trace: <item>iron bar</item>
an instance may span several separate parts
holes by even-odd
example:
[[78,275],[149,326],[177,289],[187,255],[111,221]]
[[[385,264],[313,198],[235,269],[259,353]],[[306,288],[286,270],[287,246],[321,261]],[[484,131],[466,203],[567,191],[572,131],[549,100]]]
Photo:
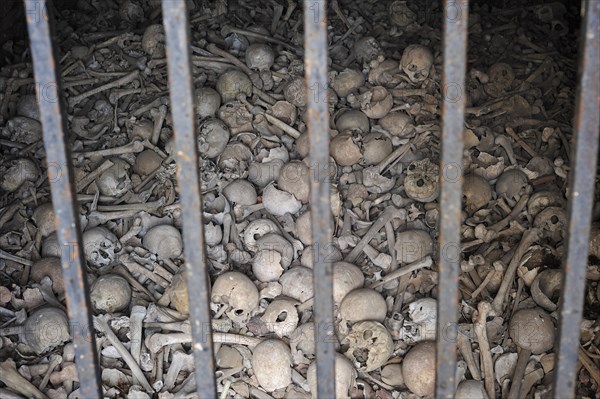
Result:
[[180,189],[180,200],[182,205],[183,233],[186,277],[188,286],[190,321],[192,329],[192,349],[194,354],[195,368],[196,391],[201,398],[216,398],[215,366],[209,304],[209,284],[205,248],[204,225],[202,217],[202,200],[200,190],[199,160],[195,127],[194,106],[190,49],[190,30],[187,12],[187,2],[183,1],[163,0],[162,5],[164,26],[166,35],[169,89],[174,132],[178,182]]
[[94,339],[88,335],[93,326],[86,272],[82,249],[82,237],[80,229],[70,150],[66,142],[66,125],[60,80],[59,76],[56,48],[53,42],[51,7],[47,7],[46,0],[24,0],[25,11],[36,84],[36,88],[44,139],[52,201],[54,208],[58,241],[61,245],[61,263],[63,271],[70,328],[75,351],[81,397],[90,398],[100,398],[102,394],[99,363]]
[[579,82],[574,124],[575,133],[571,159],[573,163],[569,177],[569,206],[568,210],[569,220],[567,236],[567,253],[563,265],[563,284],[559,312],[559,334],[556,377],[554,383],[554,398],[574,398],[579,346],[580,328],[584,303],[587,261],[589,246],[590,227],[592,219],[600,123],[599,113],[600,105],[600,2],[593,0],[582,1],[582,11],[583,17],[580,41]]
[[326,14],[327,0],[304,0],[304,16],[305,72],[308,101],[306,117],[310,146],[310,196],[312,231],[314,251],[314,309],[317,372],[318,380],[316,396],[323,399],[335,399],[335,359],[333,305],[333,274],[332,265],[325,252],[332,241],[333,230],[330,203],[329,160],[329,120],[327,94],[328,85],[327,74],[327,47],[327,19]]
[[462,194],[462,163],[464,118],[466,94],[465,87],[467,40],[468,2],[459,2],[452,0],[445,0],[443,19],[443,71],[442,84],[444,100],[442,110],[442,127],[441,140],[442,156],[440,166],[440,209],[441,209],[439,242],[438,315],[436,354],[436,398],[454,398],[456,358],[457,354],[456,343],[456,335],[458,319],[458,281],[459,273]]

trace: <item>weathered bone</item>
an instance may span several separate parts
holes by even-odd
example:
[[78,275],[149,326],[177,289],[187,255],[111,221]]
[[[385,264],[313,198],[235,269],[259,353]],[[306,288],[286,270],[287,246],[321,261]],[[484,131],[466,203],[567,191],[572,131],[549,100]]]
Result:
[[159,105],[158,109],[154,108],[149,111],[154,121],[153,130],[151,140],[151,144],[156,145],[158,141],[162,127],[167,115],[167,109],[166,105]]
[[149,383],[139,366],[137,362],[123,345],[115,334],[114,334],[106,322],[102,317],[94,316],[94,327],[100,332],[104,334],[110,343],[114,346],[130,369],[133,375],[147,392],[154,392],[153,388]]
[[403,220],[406,220],[406,209],[399,209],[389,205],[383,212],[381,216],[376,220],[368,231],[353,249],[346,257],[343,261],[353,263],[358,257],[365,247],[385,225],[389,221],[396,218]]
[[72,155],[74,157],[82,156],[87,157],[107,157],[131,153],[137,153],[143,151],[145,147],[142,142],[138,140],[135,140],[123,146],[107,149],[85,152],[73,152]]
[[79,95],[69,98],[68,103],[71,108],[85,99],[89,97],[100,93],[107,90],[128,84],[139,77],[139,71],[136,70],[120,78],[108,83],[98,87],[85,92]]
[[43,378],[38,387],[39,391],[44,391],[50,379],[50,375],[54,370],[57,367],[61,364],[63,360],[62,356],[61,356],[57,354],[51,354],[49,358],[48,368],[45,373]]
[[48,399],[47,396],[40,391],[35,386],[22,376],[18,372],[14,364],[11,360],[0,362],[0,380],[10,389],[22,395],[27,398],[44,399]]
[[489,314],[494,314],[491,305],[485,301],[481,301],[478,305],[478,312],[475,320],[474,321],[474,328],[478,341],[483,373],[484,382],[487,394],[491,398],[495,397],[495,386],[493,364],[490,345],[488,340],[486,328],[487,318]]
[[534,242],[538,241],[541,236],[541,231],[537,228],[532,228],[523,234],[522,238],[506,270],[500,287],[492,303],[492,307],[496,315],[497,314],[501,314],[503,310],[508,291],[514,280],[515,274],[523,256]]

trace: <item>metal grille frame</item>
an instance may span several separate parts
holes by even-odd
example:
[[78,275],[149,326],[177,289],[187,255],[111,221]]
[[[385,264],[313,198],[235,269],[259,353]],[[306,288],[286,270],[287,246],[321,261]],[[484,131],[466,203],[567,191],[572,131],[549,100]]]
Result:
[[[72,330],[82,396],[86,398],[102,398],[99,364],[94,340],[84,333],[93,324],[86,279],[70,152],[66,139],[65,107],[61,98],[60,72],[53,40],[51,7],[46,7],[46,0],[24,0],[37,90],[45,89],[44,95],[59,101],[39,101],[44,142],[49,164],[66,165],[66,178],[54,179],[49,176],[56,217],[58,238],[62,248],[61,261],[65,278],[67,306],[71,325],[82,327]],[[582,6],[581,44],[572,169],[570,173],[568,243],[563,268],[565,275],[559,314],[559,343],[554,395],[559,398],[574,397],[578,356],[579,328],[582,316],[587,258],[598,150],[600,95],[600,1],[584,0]],[[193,117],[193,104],[190,56],[190,35],[186,1],[163,0],[163,21],[166,34],[171,107],[175,136],[177,171],[184,224],[185,264],[190,292],[194,292],[196,306],[190,307],[197,392],[201,398],[216,398],[215,367],[209,308],[209,281],[206,268],[197,147]],[[461,91],[464,86],[466,66],[468,1],[443,0],[444,13],[443,36],[443,60],[442,157],[440,167],[441,207],[438,309],[437,373],[436,398],[450,398],[454,395],[456,359],[455,335],[458,318],[458,290],[462,180],[462,159],[465,98]],[[326,94],[327,80],[327,2],[323,0],[304,0],[305,68],[307,85],[321,95],[310,96],[307,114],[311,164],[324,166],[311,175],[312,235],[317,250],[314,269],[315,303],[314,307],[319,398],[335,398],[335,350],[333,340],[332,264],[326,260],[325,251],[333,233],[326,168],[329,161],[328,112]]]

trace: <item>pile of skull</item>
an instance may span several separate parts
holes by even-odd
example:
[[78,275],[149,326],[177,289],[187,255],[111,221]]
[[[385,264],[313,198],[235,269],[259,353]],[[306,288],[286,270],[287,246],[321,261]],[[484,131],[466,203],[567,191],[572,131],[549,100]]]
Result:
[[[195,102],[207,265],[211,279],[210,304],[220,398],[316,398],[315,325],[313,317],[313,266],[320,263],[311,237],[310,176],[326,176],[331,188],[331,207],[335,232],[325,251],[333,266],[337,398],[390,398],[432,395],[435,382],[436,299],[435,242],[439,212],[440,44],[430,28],[417,31],[417,12],[399,0],[386,7],[377,5],[374,15],[386,15],[378,39],[366,35],[365,20],[352,8],[340,11],[347,33],[335,23],[330,38],[330,86],[319,90],[306,87],[303,75],[301,16],[292,1],[285,16],[280,5],[267,10],[271,30],[253,23],[243,30],[227,24],[221,9],[206,10],[191,3]],[[60,37],[69,132],[94,321],[106,397],[148,398],[157,391],[160,398],[189,397],[195,391],[186,276],[183,270],[182,208],[177,181],[166,68],[164,31],[160,21],[160,1],[125,0],[112,3],[101,19],[93,19],[95,2],[78,2],[79,10],[64,11],[61,24],[73,27]],[[552,369],[554,327],[550,313],[556,310],[561,274],[546,266],[549,258],[559,259],[566,217],[564,193],[550,184],[566,175],[560,130],[547,127],[534,155],[524,158],[509,137],[472,120],[465,137],[461,323],[457,343],[460,350],[456,397],[486,398],[510,387],[526,393]],[[0,84],[3,88],[0,178],[0,271],[18,285],[0,287],[1,316],[12,320],[1,329],[0,351],[14,358],[1,363],[2,394],[41,398],[78,397],[71,334],[64,304],[65,288],[59,257],[66,247],[58,243],[47,179],[66,177],[65,167],[46,162],[38,106],[31,81],[31,64],[3,68]],[[468,78],[468,114],[475,117],[503,109],[530,118],[541,112],[524,93],[536,89],[534,78],[520,94],[512,94],[525,80],[508,63],[497,63],[486,69],[471,68]],[[309,96],[326,99],[330,110],[331,164],[311,166],[305,117]],[[531,299],[512,316],[505,312],[515,276],[531,290]],[[534,353],[542,367],[529,370],[522,383],[514,368],[523,353]],[[538,319],[542,342],[519,341],[519,326]],[[501,353],[508,326],[521,356],[509,350],[492,360],[483,351]],[[257,22],[263,11],[230,5],[230,13]],[[399,51],[386,44],[405,34],[415,39]],[[108,30],[106,24],[128,29],[127,34]],[[85,24],[98,29],[78,33]],[[43,359],[30,366],[23,359]],[[547,186],[532,183],[541,179],[551,183]]]

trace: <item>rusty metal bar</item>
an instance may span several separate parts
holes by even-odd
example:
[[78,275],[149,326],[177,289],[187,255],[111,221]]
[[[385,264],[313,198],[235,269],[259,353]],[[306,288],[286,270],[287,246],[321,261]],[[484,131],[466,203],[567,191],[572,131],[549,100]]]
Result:
[[35,76],[37,95],[39,105],[52,199],[55,215],[58,241],[61,245],[61,261],[64,277],[70,328],[75,351],[81,397],[90,398],[100,398],[102,394],[99,363],[94,338],[89,336],[92,325],[92,315],[89,298],[86,294],[89,293],[82,249],[82,238],[79,224],[77,199],[74,188],[70,149],[66,142],[66,123],[62,98],[61,83],[58,79],[58,65],[55,46],[52,39],[51,28],[51,10],[46,4],[46,0],[24,0],[24,4]]
[[202,217],[202,200],[200,190],[199,160],[195,127],[192,75],[190,52],[190,30],[187,12],[187,2],[183,1],[163,0],[162,5],[164,26],[166,35],[169,87],[174,130],[177,173],[182,209],[185,268],[188,286],[190,319],[192,330],[192,349],[194,354],[195,366],[196,391],[201,398],[216,398],[215,366],[209,304],[209,284],[205,248],[204,225]]
[[333,276],[332,265],[326,255],[327,248],[332,242],[332,217],[330,205],[329,158],[329,120],[327,96],[328,81],[327,76],[327,19],[326,14],[327,0],[304,0],[304,34],[305,54],[304,59],[308,101],[306,119],[310,144],[310,174],[311,192],[310,196],[312,231],[314,254],[314,309],[317,371],[318,380],[316,396],[323,399],[335,399],[335,360],[333,302]]
[[462,195],[462,172],[463,133],[464,127],[466,58],[467,52],[468,2],[464,1],[444,0],[443,31],[443,71],[442,84],[444,100],[442,110],[442,129],[441,142],[442,154],[440,168],[440,207],[441,211],[439,240],[438,315],[436,358],[436,398],[454,398],[456,359],[457,355],[456,342],[456,335],[458,319],[458,286],[460,251],[460,238]]
[[580,330],[584,301],[589,240],[594,194],[600,125],[600,117],[598,111],[600,107],[600,3],[596,0],[582,1],[583,18],[580,41],[579,83],[575,119],[575,132],[572,159],[573,163],[569,179],[569,221],[567,237],[567,253],[563,265],[564,275],[559,316],[560,325],[556,375],[553,396],[557,398],[574,398],[579,346]]

